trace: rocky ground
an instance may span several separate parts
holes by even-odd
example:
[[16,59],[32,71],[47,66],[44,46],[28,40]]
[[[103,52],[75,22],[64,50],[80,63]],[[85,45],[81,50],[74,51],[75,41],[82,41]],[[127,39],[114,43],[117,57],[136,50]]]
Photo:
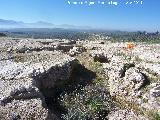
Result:
[[62,40],[26,39],[4,38],[0,38],[0,120],[58,120],[62,119],[67,120],[111,120],[160,120],[160,44],[149,44],[135,43],[135,47],[133,49],[129,49],[126,47],[126,43],[113,43],[106,41],[76,41]]

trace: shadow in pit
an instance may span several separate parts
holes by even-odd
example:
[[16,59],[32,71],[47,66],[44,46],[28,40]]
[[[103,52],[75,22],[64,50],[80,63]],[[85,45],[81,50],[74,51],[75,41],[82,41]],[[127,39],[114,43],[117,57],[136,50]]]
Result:
[[144,77],[145,80],[143,85],[137,90],[139,90],[143,88],[148,85],[150,85],[150,81],[148,77],[148,76],[141,72],[141,73]]
[[[91,84],[93,80],[96,76],[96,73],[93,72],[87,69],[83,66],[79,64],[73,69],[70,77],[67,81],[66,79],[65,82],[61,80],[57,80],[57,82],[55,84],[54,88],[42,89],[39,90],[43,93],[43,94],[45,97],[45,101],[47,105],[47,107],[51,112],[52,115],[54,115],[60,120],[62,114],[66,114],[67,112],[63,106],[61,106],[59,99],[61,94],[65,92],[66,93],[70,93],[77,89],[79,89],[87,85]],[[51,115],[49,115],[47,120],[51,120]],[[56,117],[55,120],[57,120]]]
[[135,67],[135,65],[131,63],[127,63],[123,66],[123,70],[122,68],[120,79],[121,78],[125,77],[125,74],[128,69],[132,67]]

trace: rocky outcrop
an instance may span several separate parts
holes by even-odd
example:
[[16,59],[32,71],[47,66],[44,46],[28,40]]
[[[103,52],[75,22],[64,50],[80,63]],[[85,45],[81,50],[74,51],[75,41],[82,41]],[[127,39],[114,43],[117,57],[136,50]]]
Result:
[[108,117],[108,120],[149,120],[149,119],[141,115],[139,115],[134,112],[132,111],[134,110],[129,110],[125,109],[123,110],[119,110],[111,112]]
[[73,47],[73,49],[70,49],[69,54],[70,56],[74,56],[78,54],[82,54],[81,53],[86,51],[87,50],[83,47],[79,46],[77,47]]
[[136,46],[136,47],[132,52],[133,55],[137,56],[141,59],[147,62],[148,61],[155,62],[159,62],[160,60],[159,61],[160,57],[160,50],[159,52],[160,45],[158,44],[152,44],[150,45],[140,45]]
[[72,48],[73,50],[73,48],[76,43],[76,41],[71,41],[73,40],[69,41],[65,40],[61,42],[59,42],[54,46],[55,50],[65,52],[69,52]]
[[153,111],[160,112],[160,83],[153,83],[147,87],[149,87],[149,89],[146,93],[142,95],[142,98],[144,102],[142,102],[141,106],[145,108],[150,110],[151,108]]
[[110,63],[106,64],[104,64],[104,66],[106,73],[109,77],[109,82],[110,90],[112,95],[125,95],[130,94],[134,92],[136,92],[143,86],[147,83],[147,81],[143,73],[141,73],[139,69],[135,68],[133,67],[135,67],[134,63],[127,61],[122,58],[118,56],[113,56]]
[[[42,120],[46,119],[52,115],[49,110],[45,101],[45,97],[42,90],[41,89],[45,90],[46,89],[50,88],[54,88],[58,80],[59,81],[66,83],[66,81],[71,75],[74,68],[78,63],[79,62],[75,59],[64,54],[56,52],[52,55],[49,51],[48,55],[47,53],[39,55],[40,54],[34,54],[34,60],[32,60],[32,57],[28,57],[24,63],[19,62],[7,61],[1,61],[0,82],[0,106],[1,116],[2,120],[6,118],[7,119],[37,119]],[[49,59],[45,59],[45,56],[51,56],[47,58]],[[56,118],[52,118],[52,120],[54,119]]]
[[[123,106],[124,109],[120,108],[116,110],[111,111],[108,117],[109,120],[127,119],[136,120],[148,119],[136,113],[143,110],[145,115],[153,111],[155,113],[160,112],[160,82],[159,52],[154,49],[159,49],[159,45],[137,45],[131,50],[126,48],[124,43],[113,43],[101,41],[81,41],[59,40],[44,40],[36,39],[38,40],[28,39],[9,39],[0,42],[0,119],[4,120],[33,119],[37,119],[42,120],[47,119],[51,120],[58,119],[53,110],[58,111],[54,105],[57,99],[54,95],[59,94],[60,91],[66,92],[69,86],[69,89],[76,89],[77,86],[82,87],[81,85],[89,85],[88,80],[96,79],[98,80],[93,81],[93,87],[96,84],[102,84],[103,80],[105,84],[104,86],[108,92],[107,93],[107,98],[113,102],[111,98],[117,103]],[[91,71],[94,66],[94,71],[96,71],[99,77],[93,78],[90,74],[86,76],[85,72],[81,68],[75,69],[79,63],[73,56],[74,56],[80,60],[82,64],[86,65]],[[72,84],[68,85],[68,81],[76,79]],[[76,101],[68,99],[71,104],[71,108],[74,107],[71,100]],[[90,94],[95,92],[88,93],[88,89],[85,93]],[[68,86],[64,86],[61,84],[67,84]],[[86,97],[82,94],[84,98],[91,99]],[[97,95],[96,98],[102,99]],[[91,107],[95,106],[94,102]],[[103,64],[103,68],[99,67]],[[78,108],[74,108],[73,112]],[[96,91],[100,96],[99,91]],[[102,101],[107,103],[107,100]],[[78,98],[82,101],[81,97]]]
[[107,46],[105,44],[101,44],[104,42],[102,41],[85,41],[84,40],[83,45],[86,49],[93,50],[104,50]]
[[43,120],[47,119],[49,114],[49,110],[43,106],[42,101],[40,98],[36,98],[32,99],[23,100],[23,99],[18,100],[14,100],[10,102],[4,106],[0,106],[0,119],[3,120],[21,120],[36,119]]
[[[105,72],[109,78],[108,82],[109,86],[110,94],[114,97],[119,101],[123,101],[124,100],[126,104],[128,104],[132,109],[132,107],[135,108],[135,106],[138,106],[137,109],[142,110],[150,111],[159,112],[159,102],[160,104],[159,97],[160,97],[159,92],[159,87],[158,82],[157,80],[157,85],[149,85],[149,84],[151,80],[146,76],[148,76],[147,72],[144,72],[149,66],[134,65],[136,64],[136,62],[128,61],[127,59],[123,59],[123,57],[117,56],[113,56],[110,63],[104,63],[103,65]],[[153,69],[155,67],[151,66],[150,66],[150,70],[152,69],[152,73],[154,70],[154,73],[157,72],[157,69]],[[122,116],[124,115],[122,112]],[[136,118],[131,118],[134,119]]]
[[109,62],[109,57],[108,56],[110,55],[106,55],[108,54],[104,51],[98,50],[92,50],[90,54],[90,55],[94,60],[96,62],[106,63]]
[[63,40],[59,42],[61,46],[62,45],[72,45],[76,44],[76,41],[74,40],[64,40],[66,39]]
[[68,52],[72,49],[73,49],[74,46],[72,45],[62,45],[64,44],[60,45],[62,44],[56,44],[58,45],[54,46],[54,49],[58,51],[67,52]]
[[131,86],[132,90],[137,91],[135,90],[140,90],[141,88],[141,87],[145,86],[146,82],[147,84],[147,79],[145,77],[140,71],[139,69],[135,68],[132,68],[128,69],[125,73],[124,82],[125,80],[125,85],[128,86],[128,84],[130,88]]
[[146,63],[142,62],[144,63],[138,64],[140,65],[138,66],[143,68],[148,72],[155,75],[156,76],[160,77],[160,64],[156,63]]
[[10,52],[16,51],[14,52],[18,53],[30,53],[34,51],[38,52],[39,51],[50,51],[59,50],[65,52],[69,52],[69,50],[73,48],[74,44],[76,44],[76,41],[66,41],[68,40],[63,41],[49,40],[50,41],[46,40],[37,40],[27,39],[19,40],[18,38],[18,40],[14,42],[10,42],[10,44],[9,45],[5,43],[4,49],[9,48],[5,51]]

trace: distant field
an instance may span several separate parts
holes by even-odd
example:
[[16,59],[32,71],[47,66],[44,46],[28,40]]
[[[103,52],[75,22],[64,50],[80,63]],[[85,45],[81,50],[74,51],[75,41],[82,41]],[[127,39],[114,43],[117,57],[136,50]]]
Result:
[[52,29],[42,28],[32,28],[25,29],[27,28],[22,28],[20,29],[12,29],[0,30],[0,33],[9,37],[21,38],[25,38],[44,39],[60,39],[79,40],[108,40],[114,42],[141,42],[149,44],[156,43],[160,43],[160,35],[158,31],[154,33],[148,33],[144,31],[143,32],[139,31],[135,32],[115,31],[97,30],[87,30],[69,29],[64,29],[56,28]]

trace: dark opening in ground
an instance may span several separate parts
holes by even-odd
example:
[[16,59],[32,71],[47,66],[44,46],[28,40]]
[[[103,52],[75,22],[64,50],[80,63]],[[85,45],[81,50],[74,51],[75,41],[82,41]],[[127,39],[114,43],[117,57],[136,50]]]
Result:
[[45,90],[42,86],[40,90],[42,92],[45,97],[45,101],[47,105],[47,106],[51,112],[51,114],[55,114],[58,118],[59,119],[61,119],[61,115],[67,113],[67,110],[61,104],[59,99],[61,94],[66,93],[68,94],[71,93],[76,90],[80,89],[85,86],[91,84],[93,79],[96,77],[96,74],[93,72],[87,69],[83,66],[79,64],[73,69],[70,77],[67,81],[66,79],[63,85],[63,81],[65,80],[57,80],[54,87],[52,88],[45,88]]

